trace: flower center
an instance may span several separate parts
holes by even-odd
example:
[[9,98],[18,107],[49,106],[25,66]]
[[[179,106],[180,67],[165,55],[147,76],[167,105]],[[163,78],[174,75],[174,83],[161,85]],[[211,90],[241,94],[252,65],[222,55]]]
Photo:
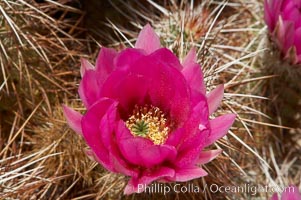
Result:
[[128,119],[126,122],[126,125],[134,136],[138,136],[143,137],[149,139],[155,144],[157,145],[164,144],[168,136],[168,134],[170,130],[169,126],[167,124],[167,119],[162,111],[157,107],[150,105],[141,106],[135,105],[135,107],[132,114]]

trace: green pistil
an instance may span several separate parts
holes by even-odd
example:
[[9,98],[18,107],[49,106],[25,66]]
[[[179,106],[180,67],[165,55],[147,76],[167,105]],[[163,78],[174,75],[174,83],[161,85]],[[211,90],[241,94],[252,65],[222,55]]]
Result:
[[147,123],[143,120],[137,122],[135,123],[137,124],[133,125],[132,130],[133,133],[138,136],[145,137],[146,137],[149,131],[149,127]]
[[159,145],[163,145],[166,140],[168,136],[168,134],[170,130],[168,126],[167,125],[167,119],[162,111],[157,107],[151,105],[147,105],[141,106],[135,105],[133,112],[133,113],[128,119],[126,122],[126,126],[130,131],[132,135],[145,138],[151,140],[154,144]]

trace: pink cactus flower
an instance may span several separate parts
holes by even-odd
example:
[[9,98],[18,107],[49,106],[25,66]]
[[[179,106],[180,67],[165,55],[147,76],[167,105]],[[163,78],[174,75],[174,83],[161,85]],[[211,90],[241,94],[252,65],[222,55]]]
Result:
[[[301,194],[296,186],[290,186],[286,188],[285,189],[282,194],[281,196],[281,200],[301,200]],[[272,197],[271,200],[279,200],[278,195],[276,192]]]
[[182,63],[169,49],[160,47],[160,40],[150,25],[146,25],[140,33],[138,37],[134,48],[128,48],[118,52],[112,49],[102,48],[98,56],[95,67],[86,60],[82,59],[82,65],[81,69],[82,79],[79,86],[79,95],[88,111],[83,115],[64,105],[64,111],[68,124],[76,132],[82,135],[90,148],[89,154],[106,169],[112,172],[124,174],[131,177],[123,193],[128,194],[136,192],[142,192],[143,190],[138,191],[138,184],[147,185],[154,181],[186,181],[205,176],[207,172],[200,166],[210,161],[220,154],[221,150],[204,151],[203,149],[225,135],[235,120],[235,114],[228,114],[209,120],[209,116],[217,109],[223,97],[224,89],[223,85],[218,86],[207,95],[200,66],[196,62],[196,51],[192,48]]
[[301,64],[301,0],[264,0],[264,11],[265,15],[264,18],[273,39],[282,53],[285,59],[287,59],[293,64]]

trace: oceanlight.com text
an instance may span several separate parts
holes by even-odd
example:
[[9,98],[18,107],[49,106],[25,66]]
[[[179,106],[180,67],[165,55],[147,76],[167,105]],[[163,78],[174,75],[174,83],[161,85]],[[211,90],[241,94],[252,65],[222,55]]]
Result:
[[246,193],[250,194],[254,196],[258,194],[259,193],[272,193],[276,192],[281,193],[285,190],[290,193],[290,192],[294,192],[294,188],[293,187],[281,188],[282,187],[265,186],[259,185],[245,184],[237,186],[234,185],[230,186],[220,186],[216,184],[211,184],[209,185],[205,184],[203,188],[198,185],[194,184],[189,184],[183,185],[179,184],[169,185],[161,183],[153,183],[155,184],[148,185],[142,184],[138,184],[138,192],[155,193],[161,193],[165,195],[172,192],[177,193],[204,193],[208,191],[214,194],[215,193]]

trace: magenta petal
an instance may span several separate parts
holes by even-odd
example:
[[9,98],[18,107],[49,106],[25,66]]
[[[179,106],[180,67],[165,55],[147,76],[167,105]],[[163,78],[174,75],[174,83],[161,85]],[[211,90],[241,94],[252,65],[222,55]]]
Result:
[[297,51],[297,55],[296,56],[301,54],[301,27],[299,28],[295,31],[295,36],[293,37],[295,37],[294,41],[294,45],[295,45]]
[[139,179],[139,183],[147,185],[154,181],[164,177],[172,177],[176,174],[175,173],[174,169],[168,168],[170,167],[162,167],[162,166],[155,170],[150,172],[146,171],[141,175],[143,176]]
[[82,115],[79,113],[68,107],[64,105],[63,106],[64,115],[66,118],[67,122],[72,129],[77,133],[81,135],[82,135],[82,128],[81,123]]
[[131,134],[130,130],[126,127],[126,126],[124,122],[125,121],[120,120],[118,123],[116,133],[116,141],[117,143],[123,140],[131,139],[135,137]]
[[226,135],[228,131],[232,125],[235,120],[236,116],[235,114],[226,114],[221,116],[220,116],[210,121],[211,132],[207,142],[206,145],[207,146],[214,143],[217,140],[221,138],[225,135]]
[[195,165],[198,161],[199,156],[203,149],[206,144],[206,138],[207,140],[209,134],[209,130],[205,130],[199,132],[192,137],[190,138],[181,145],[178,151],[178,155],[176,160],[174,163],[177,167],[182,168],[193,165]]
[[[281,6],[281,10],[282,10],[292,2],[293,1],[291,0],[279,0],[282,5]],[[277,0],[273,0],[272,3],[278,2],[277,1]],[[292,0],[294,1],[295,1],[296,4],[296,1],[300,1],[298,0]]]
[[[180,126],[187,118],[189,114],[190,110],[190,91],[186,81],[184,77],[179,70],[171,66],[172,62],[170,64],[167,59],[163,56],[168,54],[169,50],[160,49],[152,54],[143,58],[138,60],[130,69],[132,74],[137,74],[138,77],[142,77],[149,87],[148,92],[149,99],[151,104],[162,109],[165,113],[169,113],[171,119],[175,121]],[[139,88],[139,85],[134,88]],[[162,54],[158,55],[160,51]]]
[[[174,146],[183,145],[178,149],[182,150],[186,148],[197,147],[198,149],[200,145],[205,141],[208,136],[209,135],[205,135],[205,133],[200,133],[200,131],[202,131],[206,129],[208,124],[208,108],[205,96],[200,94],[200,98],[198,103],[193,109],[188,119],[183,126],[184,127],[179,128],[170,134],[169,138],[167,139],[166,144]],[[204,129],[202,130],[199,129],[200,124],[204,126]],[[201,135],[199,134],[203,134],[202,137],[198,137]]]
[[86,107],[87,108],[88,108],[92,105],[99,99],[100,91],[100,87],[98,83],[98,78],[96,72],[93,70],[87,70],[84,74],[83,78],[80,83],[78,91],[81,99]]
[[208,104],[209,108],[209,115],[210,115],[217,109],[223,98],[224,92],[224,86],[222,85],[217,86],[214,90],[213,90],[209,93],[207,95]]
[[217,157],[222,151],[221,149],[217,149],[217,150],[204,151],[202,152],[201,153],[197,161],[197,164],[205,164],[211,161]]
[[148,91],[149,85],[145,80],[145,76],[141,75],[124,73],[123,71],[117,71],[111,74],[111,75],[104,84],[102,90],[101,96],[108,97],[114,99],[119,102],[122,112],[127,114],[131,112],[136,104],[140,105],[144,103]]
[[153,145],[150,143],[152,142],[142,138],[130,138],[132,139],[121,140],[123,141],[118,141],[119,145],[118,145],[121,152],[124,158],[129,162],[135,165],[139,165],[142,164],[142,160],[140,156],[139,152],[143,147],[144,146],[148,146]]
[[266,23],[268,27],[271,32],[274,30],[275,24],[275,23],[270,13],[270,9],[269,7],[268,0],[264,0],[264,17],[265,23]]
[[280,15],[280,11],[282,2],[282,0],[265,0],[264,3],[264,17],[265,21],[268,26],[268,27],[271,32],[275,29],[276,23],[277,19],[278,21],[278,16]]
[[154,145],[150,140],[139,137],[130,136],[129,130],[124,128],[120,127],[118,131],[119,132],[117,138],[120,150],[122,154],[125,158],[127,160],[133,164],[141,166],[148,167],[148,168],[161,163],[167,160],[171,160],[175,159],[177,151],[174,147],[166,145]]
[[[103,164],[103,160],[99,159],[99,158],[93,150],[89,149],[84,151],[86,152],[85,153],[88,158],[93,161],[97,162],[101,164]],[[114,172],[118,172],[119,171],[115,171],[113,167],[112,167],[110,163],[109,165],[108,163],[109,167],[106,165],[102,165],[109,170],[110,170]]]
[[112,153],[109,154],[110,162],[114,167],[114,170],[119,173],[121,173],[125,175],[133,177],[137,177],[139,173],[139,171],[135,168],[131,166],[128,165],[122,158],[118,157],[116,157],[116,153],[114,156]]
[[[192,112],[189,118],[184,125],[184,127],[186,131],[186,133],[183,138],[181,138],[183,144],[180,149],[182,150],[186,148],[196,147],[198,146],[205,141],[207,136],[209,135],[204,135],[200,138],[198,138],[200,134],[204,134],[205,134],[204,130],[209,129],[209,122],[208,107],[205,96],[202,96],[202,98],[199,102],[192,110]],[[201,130],[200,127],[204,127]],[[197,145],[196,142],[200,142]],[[193,142],[190,144],[188,143]]]
[[278,195],[277,193],[274,193],[270,200],[279,200]]
[[[196,144],[199,146],[194,147],[189,148],[191,149],[187,149],[184,151],[179,152],[179,156],[178,156],[176,161],[174,163],[177,167],[182,168],[196,164],[198,158],[201,152],[202,148],[203,147],[199,145],[201,144]],[[202,137],[202,135],[199,135],[199,137]],[[201,143],[197,141],[196,143]]]
[[189,140],[185,141],[178,151],[178,155],[176,160],[174,163],[177,167],[182,168],[193,165],[195,165],[198,161],[199,156],[203,149],[206,144],[206,138],[207,140],[209,134],[209,130],[204,130],[206,131],[198,132],[200,133],[194,135],[193,137],[189,138]]
[[301,63],[301,54],[297,56],[297,62],[300,63]]
[[172,51],[166,48],[161,48],[159,49],[151,54],[152,55],[149,55],[150,60],[152,60],[160,63],[164,63],[164,64],[169,66],[170,67],[177,68],[175,69],[182,70],[183,68],[183,67],[180,62],[178,58],[176,56]]
[[202,131],[198,130],[198,131],[191,132],[191,136],[188,138],[183,139],[185,140],[182,144],[179,149],[181,151],[187,150],[191,150],[195,148],[201,149],[204,148],[205,144],[206,144],[206,140],[209,135],[210,129],[209,131],[208,127],[204,126],[204,130],[203,128]]
[[141,49],[127,48],[118,54],[115,59],[114,63],[116,67],[116,69],[126,69],[134,63],[139,59],[145,56],[145,52],[142,50]]
[[81,77],[83,77],[86,71],[90,70],[94,70],[94,66],[87,60],[83,58],[81,58],[81,67],[80,69]]
[[139,165],[143,163],[139,150],[140,152],[143,148],[147,148],[153,144],[150,140],[140,137],[135,137],[131,134],[129,129],[125,126],[125,124],[120,122],[116,133],[116,137],[117,143],[121,153],[126,160],[131,163],[137,165]]
[[[181,67],[180,63],[174,55],[168,49],[160,49],[148,56],[143,56],[132,64],[125,70],[117,70],[113,72],[103,85],[101,95],[102,97],[106,97],[114,99],[119,102],[122,108],[122,118],[128,117],[129,112],[132,110],[134,105],[138,104],[139,105],[146,102],[160,108],[172,118],[177,124],[185,121],[189,114],[190,110],[190,90],[184,77],[175,66]],[[177,91],[173,89],[177,87]],[[128,116],[124,116],[125,113]]]
[[293,44],[294,42],[294,33],[295,35],[294,25],[292,21],[283,21],[281,17],[279,17],[277,28],[274,30],[277,32],[275,32],[277,39],[277,43],[280,48],[285,55],[286,53]]
[[171,132],[166,142],[165,143],[165,144],[173,146],[177,146],[183,139],[186,133],[186,132],[185,128],[181,127],[182,128],[177,128],[175,131]]
[[197,63],[197,57],[195,48],[191,48],[190,50],[184,59],[184,60],[182,64],[184,68],[189,67],[189,66],[194,64]]
[[101,119],[99,123],[99,130],[101,130],[101,135],[100,135],[102,142],[106,148],[110,151],[112,151],[111,147],[115,145],[112,145],[113,141],[113,135],[115,131],[116,127],[116,123],[119,119],[119,117],[117,117],[117,107],[118,103],[117,102],[113,102],[107,110],[106,112]]
[[96,71],[97,71],[99,76],[98,78],[102,80],[102,82],[106,79],[109,74],[114,70],[114,60],[117,54],[117,53],[114,49],[102,47],[98,55],[96,62]]
[[87,143],[93,151],[97,157],[98,161],[106,168],[111,171],[115,171],[113,166],[110,161],[108,149],[104,145],[101,139],[101,133],[102,135],[100,128],[97,126],[102,118],[110,107],[116,103],[112,100],[103,98],[98,101],[92,106],[91,107],[83,117],[81,123],[82,121],[82,125],[83,135]]
[[188,68],[184,68],[182,72],[182,73],[189,84],[191,88],[201,92],[202,94],[206,94],[206,89],[203,80],[203,73],[202,73],[200,65],[196,64],[189,66]]
[[286,187],[283,193],[282,192],[281,200],[301,200],[301,193],[300,193],[298,188],[295,186],[288,186],[290,187]]
[[191,88],[201,92],[203,94],[207,93],[206,92],[206,88],[204,82],[203,74],[201,70],[201,68],[199,64],[197,64],[196,56],[196,52],[194,48],[192,48],[189,52],[184,60],[183,64],[184,68],[182,71],[182,73],[189,84]]
[[[176,69],[171,68],[163,73],[163,71],[159,69],[159,65],[152,77],[149,84],[153,86],[149,88],[149,94],[151,101],[154,105],[159,107],[163,109],[166,113],[170,113],[170,117],[179,125],[187,119],[190,109],[189,104],[190,106],[189,98],[190,94],[184,79]],[[177,87],[177,90],[172,89]],[[158,77],[156,81],[155,77]]]
[[128,195],[136,192],[139,193],[143,192],[145,190],[145,186],[149,185],[152,182],[156,180],[160,179],[164,177],[172,177],[175,175],[175,171],[173,169],[166,167],[161,167],[154,171],[144,172],[140,178],[136,178],[132,177],[128,183],[124,191],[124,194]]
[[129,176],[138,176],[138,171],[134,168],[130,166],[129,165],[124,159],[120,153],[119,149],[116,143],[115,132],[117,125],[122,121],[116,122],[119,118],[117,115],[117,104],[115,101],[108,109],[106,113],[102,118],[100,124],[99,128],[101,131],[101,137],[103,145],[105,146],[109,153],[109,158],[110,162],[114,168],[115,171]]
[[169,161],[173,161],[175,158],[177,154],[177,151],[175,147],[167,145],[153,145],[145,148],[143,148],[139,151],[140,157],[141,157],[143,166],[147,167],[151,167],[161,163],[168,160]]
[[301,3],[300,0],[293,0],[294,4],[298,7],[301,7]]
[[160,39],[158,35],[157,35],[149,24],[147,24],[141,31],[138,36],[135,46],[135,48],[143,49],[147,54],[151,54],[151,53],[160,48],[161,44],[160,43]]
[[[127,166],[127,165],[123,160],[119,159],[116,158],[114,154],[113,156],[109,151],[109,165],[113,168],[106,168],[114,172],[121,173],[125,175],[133,177],[137,177],[139,172],[135,168]],[[96,154],[91,150],[86,150],[85,152],[88,157],[93,161],[95,161],[102,164],[103,162],[102,160],[98,158]],[[106,167],[105,164],[104,166]]]
[[205,176],[208,174],[205,170],[199,167],[191,167],[189,168],[185,168],[177,169],[175,173],[175,176],[171,179],[174,181],[184,182],[187,181],[198,178]]
[[102,70],[108,74],[112,71],[114,67],[113,68],[113,63],[114,59],[117,54],[117,53],[114,49],[110,48],[102,47],[98,55],[96,62],[96,70]]
[[299,10],[298,5],[296,5],[293,1],[289,1],[291,2],[289,3],[283,8],[282,13],[283,20],[290,20],[295,22],[295,27],[298,27],[299,23],[298,22],[299,20],[298,19],[300,18],[300,14]]

